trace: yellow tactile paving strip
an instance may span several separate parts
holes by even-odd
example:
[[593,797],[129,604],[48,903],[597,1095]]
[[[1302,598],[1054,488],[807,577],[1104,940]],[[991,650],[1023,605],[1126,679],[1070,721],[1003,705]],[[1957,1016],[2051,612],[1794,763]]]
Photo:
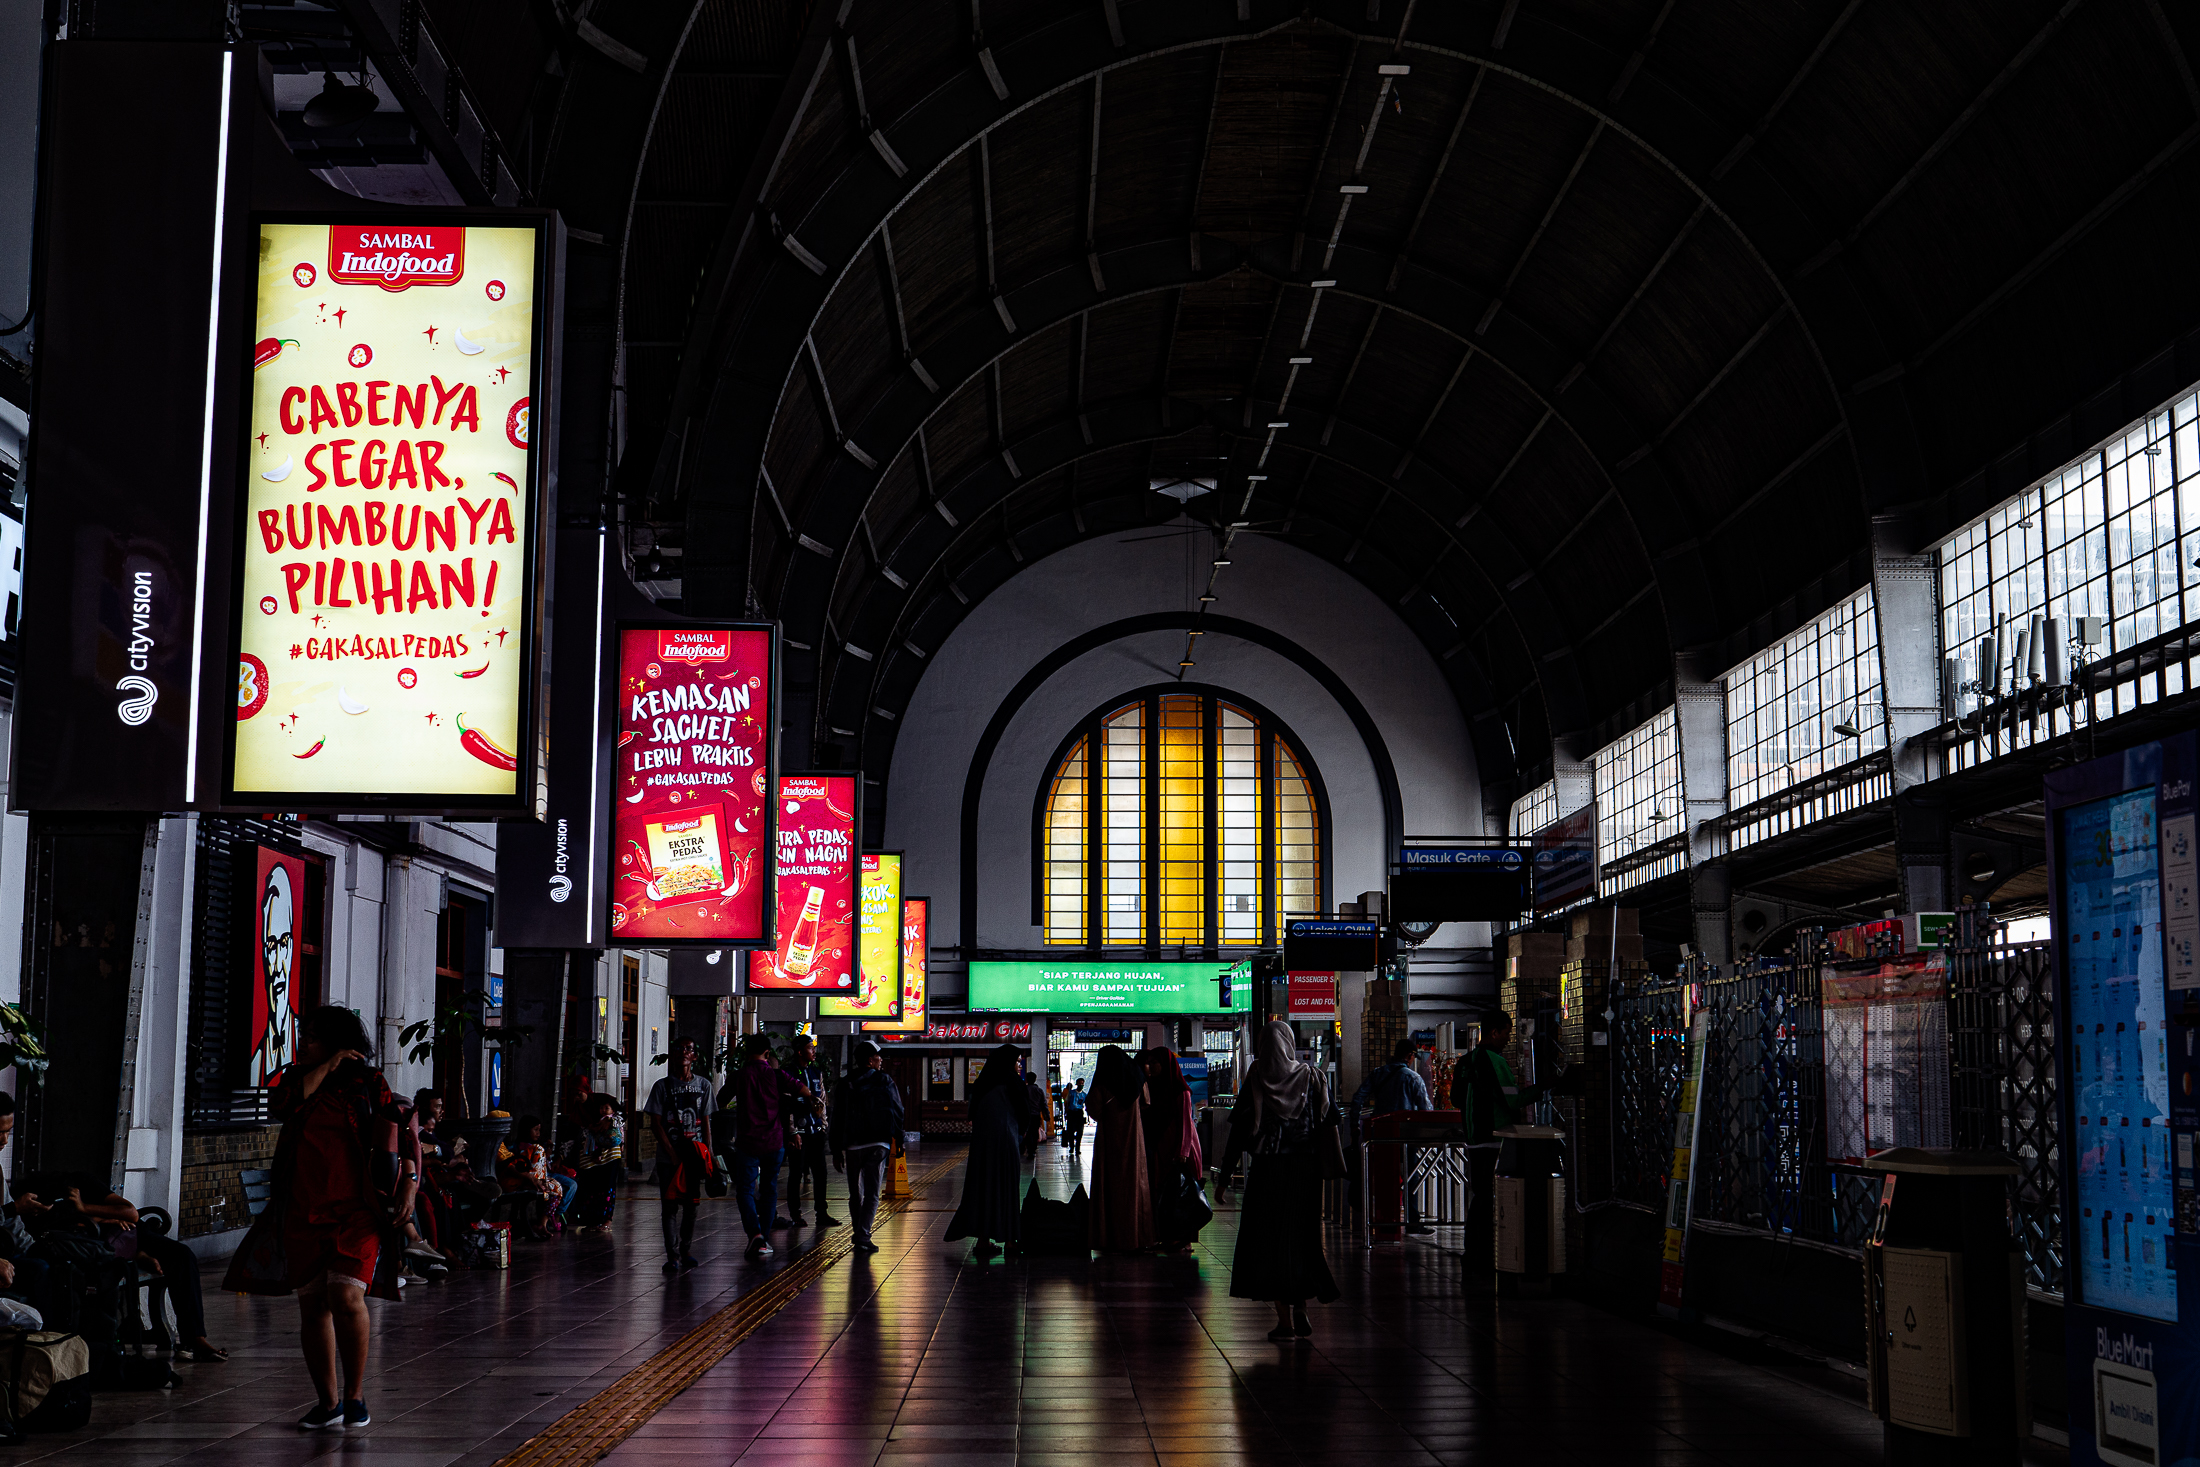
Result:
[[[495,1467],[583,1467],[602,1458],[796,1297],[828,1268],[852,1251],[853,1233],[841,1228],[791,1262],[760,1285],[499,1460]],[[882,1199],[881,1214],[908,1212],[923,1195],[919,1189],[959,1163],[959,1153],[912,1179],[910,1195]]]

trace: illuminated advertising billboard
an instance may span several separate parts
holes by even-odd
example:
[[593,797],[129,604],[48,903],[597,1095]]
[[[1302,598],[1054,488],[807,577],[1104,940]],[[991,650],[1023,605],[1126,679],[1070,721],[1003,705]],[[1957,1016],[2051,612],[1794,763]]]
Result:
[[860,775],[848,773],[781,774],[776,783],[776,942],[749,955],[748,982],[752,989],[852,993],[856,985],[857,851]]
[[236,543],[234,701],[226,801],[258,808],[415,808],[509,814],[535,810],[540,453],[531,447],[531,415],[544,375],[545,227],[391,220],[362,223],[262,221],[258,229],[258,272],[240,532]]
[[1220,976],[1229,965],[1212,962],[1100,961],[972,961],[969,966],[969,1006],[972,1011],[1008,1011],[1059,1014],[1112,1013],[1157,1014],[1202,1014],[1220,1012]]
[[770,797],[776,714],[776,637],[770,625],[685,623],[620,627],[614,788],[611,934],[621,944],[660,946],[685,944],[743,948],[769,947],[775,937],[775,903],[769,899],[776,804]]
[[927,985],[928,898],[909,897],[903,899],[902,940],[902,1012],[899,1022],[867,1022],[862,1026],[865,1031],[922,1032],[927,1028]]
[[901,1016],[902,853],[876,852],[861,856],[858,985],[853,997],[820,996],[819,1017],[897,1022]]

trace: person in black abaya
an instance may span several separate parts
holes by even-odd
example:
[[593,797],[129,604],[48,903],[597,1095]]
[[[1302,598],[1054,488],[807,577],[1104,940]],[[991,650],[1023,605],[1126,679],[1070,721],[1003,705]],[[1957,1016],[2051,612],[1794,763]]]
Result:
[[1278,1322],[1269,1339],[1281,1340],[1313,1333],[1304,1306],[1308,1299],[1333,1302],[1340,1294],[1323,1252],[1320,1191],[1323,1180],[1344,1175],[1336,1112],[1322,1075],[1296,1058],[1297,1037],[1288,1023],[1276,1020],[1258,1034],[1256,1060],[1240,1089],[1222,1167],[1224,1176],[1240,1155],[1249,1159],[1230,1287],[1232,1297],[1271,1302]]
[[1036,1124],[1028,1094],[1017,1069],[1020,1051],[1013,1045],[1003,1044],[991,1053],[968,1097],[972,1133],[961,1202],[945,1234],[945,1241],[977,1238],[975,1257],[992,1258],[1000,1252],[996,1242],[1012,1244],[1018,1240],[1021,1165],[1024,1137]]
[[1139,1056],[1147,1079],[1147,1098],[1141,1118],[1156,1240],[1165,1250],[1188,1251],[1202,1226],[1184,1204],[1187,1179],[1196,1183],[1204,1167],[1196,1127],[1196,1114],[1188,1084],[1174,1055],[1167,1047],[1154,1047]]

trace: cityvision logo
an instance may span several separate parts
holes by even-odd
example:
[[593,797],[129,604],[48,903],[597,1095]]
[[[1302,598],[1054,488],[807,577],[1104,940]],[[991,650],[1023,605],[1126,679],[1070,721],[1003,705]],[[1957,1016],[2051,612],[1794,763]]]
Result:
[[155,644],[150,634],[152,585],[150,572],[133,572],[130,609],[131,631],[127,653],[132,675],[123,677],[116,685],[117,691],[133,695],[124,699],[117,707],[117,716],[126,726],[137,727],[148,722],[159,695],[159,688],[142,674],[149,668],[149,655]]
[[569,862],[568,851],[568,820],[561,818],[557,821],[555,854],[553,863],[555,873],[549,881],[549,899],[554,903],[563,903],[568,900],[573,889],[572,879],[566,873]]
[[2118,1338],[2112,1338],[2107,1327],[2096,1327],[2096,1357],[2107,1362],[2127,1365],[2139,1370],[2151,1371],[2153,1364],[2153,1347],[2151,1343],[2143,1343],[2127,1331]]

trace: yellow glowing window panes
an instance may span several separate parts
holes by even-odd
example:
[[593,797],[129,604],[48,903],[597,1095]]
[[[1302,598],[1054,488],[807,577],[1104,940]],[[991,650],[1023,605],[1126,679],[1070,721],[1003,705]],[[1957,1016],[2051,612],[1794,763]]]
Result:
[[1220,939],[1223,944],[1258,944],[1263,928],[1262,877],[1262,842],[1264,818],[1258,726],[1251,716],[1226,704],[1217,708],[1217,869]]
[[1159,722],[1160,810],[1160,888],[1161,942],[1164,946],[1205,944],[1206,791],[1203,703],[1199,697],[1162,697]]
[[1145,792],[1144,705],[1134,705],[1110,717],[1103,726],[1100,893],[1103,901],[1102,942],[1110,944],[1141,944],[1145,941],[1144,862]]
[[1322,909],[1320,859],[1320,818],[1309,780],[1291,750],[1279,739],[1275,745],[1276,785],[1275,844],[1279,917],[1298,913],[1319,913]]
[[1039,940],[1053,946],[1087,945],[1095,932],[1102,947],[1254,947],[1278,942],[1282,916],[1322,911],[1324,892],[1320,817],[1313,779],[1302,757],[1254,713],[1206,693],[1172,691],[1148,696],[1098,718],[1089,734],[1073,738],[1050,777],[1038,828]]
[[1087,788],[1088,741],[1081,738],[1065,759],[1050,792],[1045,830],[1044,903],[1044,943],[1082,945],[1085,941],[1088,827]]

